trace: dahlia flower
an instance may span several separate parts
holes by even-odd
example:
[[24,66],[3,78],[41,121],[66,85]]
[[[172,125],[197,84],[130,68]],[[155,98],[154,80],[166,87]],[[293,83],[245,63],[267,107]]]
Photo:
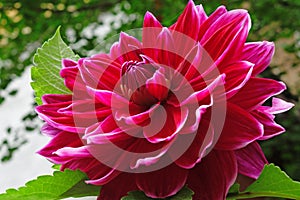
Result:
[[245,9],[228,11],[222,5],[208,17],[200,4],[196,6],[190,0],[185,9],[176,22],[171,27],[163,27],[157,19],[149,12],[145,14],[141,41],[125,33],[121,33],[119,41],[112,45],[109,53],[102,53],[75,61],[63,58],[60,75],[65,79],[65,85],[73,92],[69,94],[49,94],[42,96],[43,104],[36,108],[37,113],[46,122],[41,132],[53,138],[39,153],[54,163],[61,164],[61,168],[80,169],[88,175],[89,179],[86,183],[103,186],[98,199],[119,199],[128,192],[134,190],[141,190],[148,196],[154,198],[164,198],[176,194],[185,184],[195,192],[193,199],[224,199],[230,187],[236,180],[239,174],[253,179],[257,178],[267,161],[257,141],[267,139],[284,132],[284,128],[274,121],[274,115],[289,110],[293,105],[278,98],[273,97],[271,105],[265,105],[267,100],[285,90],[284,83],[258,76],[269,64],[274,52],[274,44],[266,41],[258,42],[245,42],[251,25],[250,18]]

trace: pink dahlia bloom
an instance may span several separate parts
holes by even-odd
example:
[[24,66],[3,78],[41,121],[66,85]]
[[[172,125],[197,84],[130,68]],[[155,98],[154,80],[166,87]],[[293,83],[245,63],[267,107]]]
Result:
[[65,84],[73,93],[64,95],[50,94],[43,96],[43,105],[36,108],[39,115],[46,123],[41,132],[53,138],[39,153],[54,163],[62,165],[61,170],[66,168],[83,170],[90,178],[86,183],[103,186],[98,199],[118,200],[129,191],[142,190],[148,197],[163,198],[176,194],[185,184],[194,191],[193,199],[224,199],[230,187],[236,180],[238,174],[256,179],[267,162],[257,140],[266,140],[285,131],[274,120],[274,115],[290,109],[293,105],[274,97],[271,105],[265,105],[266,100],[286,89],[283,83],[271,79],[257,77],[269,64],[274,52],[274,44],[266,41],[246,43],[247,34],[250,28],[250,18],[246,10],[237,10],[227,11],[223,5],[208,17],[200,4],[196,6],[190,1],[176,23],[169,27],[163,27],[151,13],[146,13],[142,33],[142,41],[121,32],[119,41],[112,46],[109,54],[101,53],[88,58],[82,58],[77,62],[67,59],[62,60],[61,76],[65,79]]

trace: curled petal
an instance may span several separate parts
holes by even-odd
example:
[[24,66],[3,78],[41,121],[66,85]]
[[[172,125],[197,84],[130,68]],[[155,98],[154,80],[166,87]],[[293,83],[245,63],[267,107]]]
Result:
[[279,114],[285,112],[289,110],[293,107],[294,107],[294,104],[292,103],[287,102],[281,99],[275,97],[273,98],[272,99],[272,106],[262,106],[258,109],[261,111],[266,112],[270,114]]
[[254,179],[257,179],[263,169],[265,164],[268,164],[268,161],[267,161],[263,152],[261,148],[257,142],[254,142],[241,149],[236,150],[235,153],[238,165],[238,172],[243,175],[247,176]]

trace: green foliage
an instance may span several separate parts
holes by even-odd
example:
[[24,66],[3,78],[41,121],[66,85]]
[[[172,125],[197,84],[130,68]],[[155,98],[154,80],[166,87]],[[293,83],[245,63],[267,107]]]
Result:
[[56,200],[71,197],[96,196],[99,194],[100,188],[96,186],[85,184],[84,182],[87,178],[85,174],[79,170],[73,171],[68,169],[62,172],[60,171],[55,171],[52,176],[48,175],[40,176],[37,179],[27,182],[25,186],[18,189],[19,190],[13,189],[8,189],[5,194],[0,194],[0,200],[17,200],[15,199],[30,200],[36,199],[43,200]]
[[[0,194],[0,200],[13,200],[21,198],[25,200],[37,199],[46,200],[55,200],[73,197],[98,196],[101,187],[86,184],[87,177],[84,173],[78,170],[74,171],[66,169],[65,171],[55,171],[53,176],[47,175],[41,176],[34,180],[28,182],[25,186],[18,189],[8,189],[5,194]],[[235,184],[231,187],[227,196],[227,200],[240,199],[245,199],[257,197],[276,197],[292,199],[300,199],[300,182],[294,181],[276,166],[273,164],[265,166],[259,178],[244,191],[239,191],[239,184]],[[191,200],[194,193],[190,188],[185,187],[172,197],[165,198],[168,200]],[[149,200],[153,199],[148,197],[141,191],[134,191],[127,193],[129,194],[121,199],[123,200]]]
[[293,181],[285,172],[281,171],[279,167],[275,166],[274,164],[270,164],[265,166],[261,174],[257,180],[242,192],[238,191],[239,186],[235,184],[231,189],[227,199],[244,199],[258,197],[276,197],[292,199],[300,199],[300,182]]
[[64,84],[63,79],[59,76],[59,72],[61,68],[61,63],[62,59],[67,58],[74,59],[72,60],[77,60],[78,58],[68,46],[64,42],[61,38],[60,33],[58,28],[54,36],[44,43],[42,47],[38,49],[34,57],[34,67],[32,67],[31,72],[33,82],[31,84],[32,88],[34,89],[37,103],[40,104],[42,103],[41,98],[44,94],[65,94],[69,93],[69,91]]
[[[165,199],[170,200],[190,200],[192,199],[193,191],[186,187],[182,188],[177,194],[171,197]],[[153,199],[148,197],[141,191],[132,191],[134,192],[129,192],[128,196],[123,197],[122,200],[151,200]]]

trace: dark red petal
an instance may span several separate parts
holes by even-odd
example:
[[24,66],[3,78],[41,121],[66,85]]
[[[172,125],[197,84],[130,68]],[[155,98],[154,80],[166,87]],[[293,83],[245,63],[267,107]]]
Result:
[[191,188],[194,192],[193,200],[218,200],[225,199],[230,186],[234,183],[237,176],[237,164],[235,156],[233,151],[221,151],[213,150],[204,158],[193,168],[189,172],[187,183],[189,188]]
[[238,93],[237,93],[229,100],[230,102],[240,106],[242,108],[249,111],[253,110],[257,107],[261,105],[268,99],[272,96],[281,93],[286,87],[284,83],[273,80],[272,79],[260,78],[251,77],[248,82],[244,85],[244,87],[240,89]]
[[261,148],[257,142],[254,142],[241,149],[235,150],[235,153],[238,164],[238,172],[243,175],[247,176],[251,178],[257,179],[261,172],[265,164],[268,164],[268,161],[267,161],[263,152]]
[[169,166],[159,170],[151,172],[139,174],[136,174],[136,183],[139,189],[143,191],[146,195],[152,198],[165,198],[174,195],[185,185],[187,177],[188,171],[188,170],[181,168],[174,164],[169,165]]
[[78,169],[86,173],[90,180],[85,181],[86,183],[96,185],[102,185],[108,183],[121,173],[121,172],[118,171],[114,169],[112,169],[105,165],[101,163],[96,159],[92,157],[93,158],[74,158],[66,163],[63,164],[61,168],[62,171],[67,168],[69,169],[76,170]]
[[[228,102],[227,107],[227,113],[222,132],[218,141],[215,147],[222,150],[233,150],[245,147],[245,146],[259,138],[263,135],[263,125],[254,117],[250,113],[236,105],[232,104]],[[218,126],[220,124],[214,124],[214,126]]]
[[242,56],[242,60],[245,60],[255,64],[253,72],[253,76],[255,76],[259,74],[266,69],[266,68],[270,63],[274,53],[275,48],[274,47],[274,43],[270,42],[265,41],[261,42],[256,42],[246,43],[243,49]]
[[119,200],[129,192],[129,191],[138,190],[138,189],[135,183],[135,177],[133,174],[123,173],[122,173],[108,183],[102,186],[100,194],[98,198],[96,199],[101,200]]
[[167,97],[169,90],[169,86],[164,75],[164,72],[162,72],[159,70],[157,70],[154,74],[152,78],[148,79],[146,82],[146,87],[149,93],[154,97],[160,101],[165,99]]

